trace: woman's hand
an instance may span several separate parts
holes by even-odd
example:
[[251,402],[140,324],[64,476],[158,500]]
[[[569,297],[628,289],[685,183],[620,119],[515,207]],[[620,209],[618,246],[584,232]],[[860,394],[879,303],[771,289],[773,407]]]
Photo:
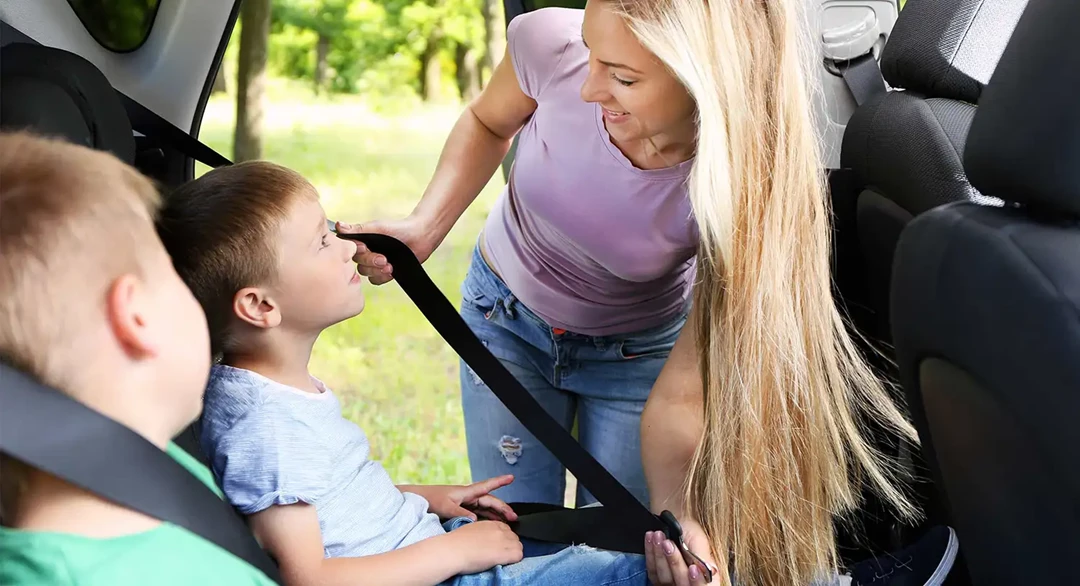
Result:
[[475,521],[479,518],[508,522],[517,520],[517,514],[504,502],[488,493],[513,482],[513,475],[506,475],[463,486],[405,486],[399,487],[402,491],[415,493],[425,498],[429,503],[430,510],[444,520],[459,517],[467,517]]
[[[645,537],[645,553],[648,579],[655,586],[689,586],[697,584],[706,584],[704,575],[696,565],[688,566],[676,544],[667,538],[663,532],[648,532]],[[713,583],[717,582],[715,575],[717,571],[708,538],[699,524],[691,520],[680,520],[684,540],[690,550],[708,565],[714,576]]]
[[[373,221],[360,224],[347,224],[338,222],[336,229],[341,234],[377,233],[394,237],[408,246],[421,263],[426,261],[441,241],[444,235],[440,235],[418,216],[412,215],[403,219]],[[358,272],[367,277],[372,284],[381,285],[391,280],[393,268],[383,255],[373,253],[363,243],[357,242],[357,251],[353,258],[358,266]]]

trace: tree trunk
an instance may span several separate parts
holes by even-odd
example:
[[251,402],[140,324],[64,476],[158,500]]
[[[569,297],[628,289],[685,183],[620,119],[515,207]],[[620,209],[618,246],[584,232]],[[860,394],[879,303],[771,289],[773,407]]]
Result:
[[330,44],[330,38],[322,34],[319,34],[316,49],[316,62],[314,74],[315,92],[317,94],[325,88],[328,65],[327,60]]
[[480,75],[477,51],[472,47],[462,44],[457,44],[455,51],[456,74],[458,87],[462,101],[471,102],[480,92]]
[[442,41],[441,31],[436,30],[432,34],[421,57],[421,69],[420,73],[421,95],[426,102],[434,102],[440,97],[442,73],[440,57],[440,52]]
[[243,0],[241,16],[241,32],[238,69],[237,108],[234,148],[234,162],[259,159],[262,155],[262,134],[268,41],[270,29],[270,0]]
[[227,93],[228,89],[228,84],[224,60],[219,66],[212,88],[211,94]]
[[480,0],[482,16],[485,22],[485,50],[483,56],[482,67],[490,77],[505,52],[505,18],[502,3],[498,0]]

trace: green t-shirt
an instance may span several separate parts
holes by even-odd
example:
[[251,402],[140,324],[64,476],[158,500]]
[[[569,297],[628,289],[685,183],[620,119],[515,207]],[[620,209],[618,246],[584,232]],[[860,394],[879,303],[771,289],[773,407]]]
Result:
[[[113,538],[99,539],[60,533],[26,531],[0,527],[0,584],[7,586],[38,585],[116,586],[229,585],[244,586],[248,585],[267,586],[275,585],[263,573],[214,544],[172,524],[164,523],[156,528],[140,533]],[[177,446],[170,444],[166,452],[220,496],[220,492],[209,470]]]

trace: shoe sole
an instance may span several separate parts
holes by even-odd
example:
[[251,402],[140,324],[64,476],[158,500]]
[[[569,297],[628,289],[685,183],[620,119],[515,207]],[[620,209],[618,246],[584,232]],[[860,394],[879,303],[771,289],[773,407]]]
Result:
[[949,526],[949,540],[945,554],[939,564],[930,578],[926,581],[925,586],[942,586],[945,580],[949,574],[955,562],[958,553],[959,545],[959,540],[954,530]]

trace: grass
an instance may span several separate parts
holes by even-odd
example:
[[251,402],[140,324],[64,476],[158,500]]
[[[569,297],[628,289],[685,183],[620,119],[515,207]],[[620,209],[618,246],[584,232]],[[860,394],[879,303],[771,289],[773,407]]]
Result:
[[[457,357],[394,282],[378,287],[367,285],[367,308],[362,315],[326,330],[315,347],[311,369],[340,395],[345,416],[362,426],[372,443],[372,457],[381,461],[397,483],[465,483],[470,480],[461,407]],[[457,105],[398,104],[398,112],[378,111],[356,97],[316,97],[303,86],[275,80],[271,87],[264,120],[263,158],[291,167],[306,176],[319,190],[329,218],[350,222],[399,217],[410,212],[433,173],[441,148],[462,107]],[[456,306],[460,300],[458,290],[466,272],[475,240],[503,182],[499,172],[425,266],[431,277]],[[235,105],[231,96],[215,96],[208,106],[199,139],[231,157]]]

